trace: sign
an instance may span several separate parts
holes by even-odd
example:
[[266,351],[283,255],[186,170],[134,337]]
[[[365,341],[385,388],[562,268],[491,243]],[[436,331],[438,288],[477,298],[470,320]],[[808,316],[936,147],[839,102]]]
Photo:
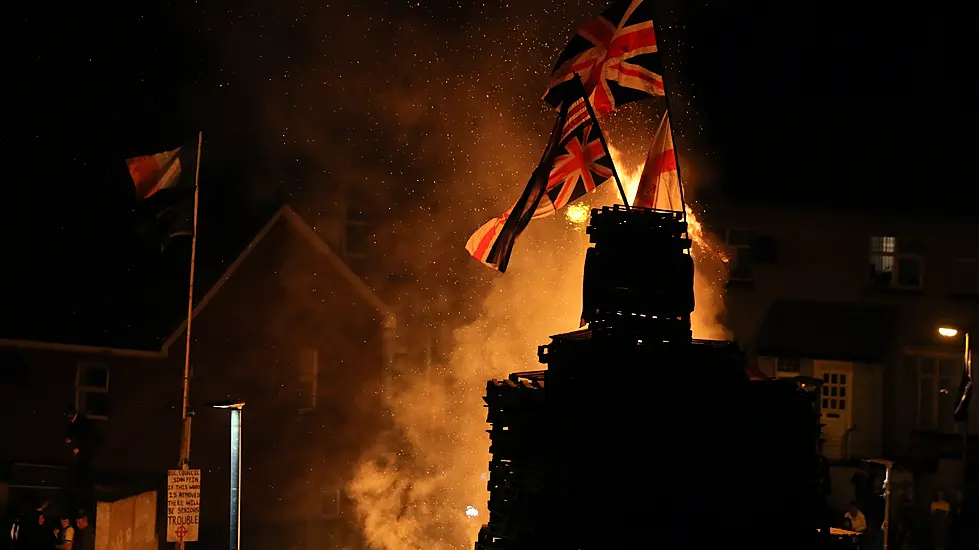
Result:
[[168,470],[167,528],[167,542],[194,542],[198,540],[198,533],[200,510],[200,470]]

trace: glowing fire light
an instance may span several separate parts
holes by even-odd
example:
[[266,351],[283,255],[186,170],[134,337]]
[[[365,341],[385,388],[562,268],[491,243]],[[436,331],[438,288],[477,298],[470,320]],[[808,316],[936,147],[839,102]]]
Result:
[[[723,249],[715,245],[689,204],[685,204],[685,209],[688,227],[688,234],[696,248],[725,263],[729,263],[729,257]],[[636,197],[643,166],[639,165],[631,169],[624,168],[628,164],[623,161],[623,152],[614,147],[610,147],[610,151],[622,182],[629,204],[633,203]],[[680,204],[679,189],[666,189],[659,193],[657,208],[676,210],[675,206]],[[616,195],[621,199],[621,195],[617,191]]]
[[568,221],[574,224],[581,224],[587,222],[590,214],[590,207],[584,203],[576,203],[569,205],[566,209],[566,217]]
[[[460,510],[459,502],[487,502],[489,447],[483,398],[488,378],[502,378],[538,365],[537,346],[551,335],[576,329],[581,310],[582,267],[589,240],[584,232],[592,206],[599,207],[615,202],[612,181],[580,204],[566,206],[562,226],[543,224],[526,233],[514,262],[534,269],[514,269],[504,277],[491,277],[493,287],[480,304],[483,312],[471,322],[452,331],[453,348],[444,369],[415,369],[425,374],[390,376],[384,387],[385,403],[390,406],[398,431],[383,433],[363,456],[347,489],[356,503],[357,520],[372,548],[379,550],[471,550],[482,522],[475,505]],[[694,243],[694,287],[696,307],[690,318],[695,338],[726,339],[731,336],[721,321],[727,268],[712,244],[716,241],[688,208],[689,234]],[[612,154],[628,196],[636,194],[641,167],[631,170],[642,157],[632,154],[626,160],[613,149]],[[679,204],[677,190],[671,190],[671,203]]]

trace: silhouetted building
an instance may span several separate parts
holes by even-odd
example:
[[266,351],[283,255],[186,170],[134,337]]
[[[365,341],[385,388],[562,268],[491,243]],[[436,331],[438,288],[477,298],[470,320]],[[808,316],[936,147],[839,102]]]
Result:
[[[229,414],[204,407],[209,401],[244,399],[242,516],[243,548],[326,547],[328,539],[350,535],[338,527],[347,513],[342,490],[362,451],[382,426],[380,388],[384,369],[397,354],[393,313],[310,226],[288,207],[281,207],[213,285],[199,286],[193,320],[191,406],[195,413],[190,467],[202,469],[201,547],[218,547],[226,541],[228,520]],[[41,336],[0,339],[0,433],[0,509],[43,494],[57,499],[71,455],[64,438],[73,409],[86,413],[99,439],[91,454],[97,492],[113,494],[159,489],[158,535],[165,542],[165,471],[178,465],[186,314],[171,318],[169,334],[159,334],[156,346],[105,345],[115,338],[126,343],[126,326],[140,327],[143,318],[128,319],[94,345],[81,341],[48,341]],[[146,322],[165,313],[144,311]]]
[[[939,207],[892,213],[736,204],[712,204],[710,224],[725,240],[732,259],[726,300],[727,324],[744,347],[758,357],[758,366],[768,374],[780,377],[811,376],[823,382],[819,390],[826,455],[838,465],[883,456],[914,468],[918,493],[928,499],[937,489],[957,487],[963,438],[953,419],[963,355],[963,331],[979,328],[979,220],[947,215]],[[843,506],[853,495],[849,475],[834,475],[834,502]],[[939,326],[955,326],[960,332],[956,338],[941,338]],[[970,432],[979,432],[979,409],[973,405]]]

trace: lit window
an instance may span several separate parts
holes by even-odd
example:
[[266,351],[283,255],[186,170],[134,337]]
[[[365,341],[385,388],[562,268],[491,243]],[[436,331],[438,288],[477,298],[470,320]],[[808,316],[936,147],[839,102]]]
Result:
[[898,251],[898,243],[895,237],[889,236],[871,236],[870,241],[869,264],[871,285],[875,287],[885,288],[921,289],[923,280],[923,260],[920,255],[902,253]]

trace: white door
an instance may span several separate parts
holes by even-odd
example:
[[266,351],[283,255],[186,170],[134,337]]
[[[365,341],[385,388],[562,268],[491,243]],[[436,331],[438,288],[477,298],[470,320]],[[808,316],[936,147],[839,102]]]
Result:
[[814,364],[814,377],[822,380],[820,403],[821,413],[821,422],[823,422],[824,454],[828,459],[845,459],[846,445],[846,439],[851,426],[852,410],[852,385],[853,371],[852,362],[822,361],[816,360]]

